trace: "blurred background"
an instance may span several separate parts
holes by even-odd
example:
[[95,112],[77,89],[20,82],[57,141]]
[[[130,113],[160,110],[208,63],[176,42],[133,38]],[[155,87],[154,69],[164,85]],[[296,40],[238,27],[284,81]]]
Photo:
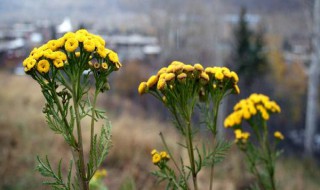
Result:
[[[155,177],[149,172],[156,169],[151,162],[150,151],[154,148],[163,150],[159,135],[160,130],[166,135],[172,148],[177,149],[176,141],[180,138],[171,123],[170,115],[162,105],[149,95],[139,96],[137,90],[138,84],[163,67],[176,60],[191,64],[199,62],[205,66],[227,66],[239,73],[241,94],[231,96],[223,102],[220,117],[221,135],[232,140],[233,134],[223,130],[222,123],[236,102],[254,92],[267,94],[283,108],[281,114],[272,116],[268,124],[271,130],[281,130],[286,138],[280,145],[284,152],[278,162],[276,176],[282,189],[313,190],[320,189],[320,160],[319,101],[318,95],[319,85],[320,51],[320,0],[289,0],[285,1],[271,0],[162,0],[97,0],[93,1],[51,0],[0,0],[0,174],[0,189],[8,190],[23,189],[47,189],[40,184],[43,179],[34,170],[36,163],[36,155],[48,156],[56,163],[62,158],[66,167],[71,156],[67,145],[62,138],[54,134],[46,125],[42,109],[44,102],[39,85],[30,77],[25,75],[21,64],[33,48],[62,35],[66,32],[84,28],[93,33],[101,35],[106,41],[107,47],[117,52],[124,67],[110,77],[111,90],[100,97],[99,106],[107,111],[113,127],[113,148],[103,166],[109,172],[104,183],[110,189],[163,189],[164,185],[157,185]],[[251,175],[245,172],[245,165],[242,154],[234,147],[225,161],[217,167],[214,185],[215,189],[246,189],[253,179]],[[200,184],[207,184],[205,171],[200,178]],[[84,132],[88,139],[89,129],[85,128]]]

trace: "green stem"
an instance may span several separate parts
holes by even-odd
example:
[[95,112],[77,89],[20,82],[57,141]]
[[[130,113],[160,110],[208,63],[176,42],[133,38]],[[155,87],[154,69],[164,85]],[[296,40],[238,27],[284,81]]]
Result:
[[174,184],[177,188],[180,188],[180,186],[177,182],[175,178],[176,177],[169,176],[167,172],[167,170],[170,174],[170,168],[166,165],[165,164],[164,172],[167,178],[169,178]]
[[97,98],[99,91],[99,89],[96,89],[95,91],[92,107],[92,109],[91,114],[92,112],[91,121],[91,131],[90,135],[91,133],[90,140],[90,151],[93,150],[93,146],[94,132],[95,116],[95,111]]
[[[221,99],[219,97],[218,101],[214,102],[214,110],[213,114],[214,114],[213,122],[213,126],[211,131],[213,136],[213,145],[215,146],[216,141],[217,129],[217,125],[218,113]],[[213,186],[214,169],[215,164],[213,159],[210,172],[210,183],[209,190],[212,190]]]
[[263,188],[263,180],[259,173],[259,172],[256,166],[256,163],[252,157],[251,159],[251,157],[246,150],[244,151],[247,158],[250,164],[250,168],[253,169],[252,171],[254,175],[258,178],[258,181],[261,187],[262,186]]
[[63,110],[60,102],[58,98],[57,94],[55,90],[55,87],[51,87],[51,92],[55,102],[58,107],[58,109],[60,113],[61,117],[63,120],[64,124],[66,128],[65,129],[68,134],[69,135],[71,139],[70,139],[74,148],[77,147],[77,141],[76,141],[74,136],[72,132],[71,130],[70,132],[70,127],[68,122],[66,118],[65,116],[64,118]]
[[186,136],[186,140],[187,146],[189,157],[190,164],[192,176],[194,188],[194,190],[198,190],[197,181],[197,174],[195,168],[195,162],[193,148],[192,135],[192,131],[190,121],[190,119],[188,119],[187,123]]
[[166,142],[162,133],[161,131],[160,134],[159,134],[162,141],[165,147],[165,148],[174,164],[176,168],[180,174],[181,176],[185,176],[182,174],[182,172],[178,166],[178,165],[173,156]]
[[79,102],[81,99],[78,93],[80,93],[78,91],[80,87],[79,85],[80,83],[80,76],[78,76],[76,81],[73,81],[73,83],[72,87],[73,87],[72,91],[74,107],[75,112],[77,129],[78,141],[78,149],[79,163],[77,162],[75,162],[79,164],[79,167],[76,163],[76,165],[78,168],[80,179],[79,178],[81,185],[80,183],[81,190],[89,190],[88,180],[87,179],[86,174],[85,170],[86,172],[84,161],[83,145],[82,136],[81,125],[79,109]]
[[266,124],[266,122],[264,122],[263,125],[264,134],[263,139],[264,143],[263,141],[264,148],[263,146],[264,155],[266,156],[266,167],[268,174],[271,185],[272,190],[276,190],[276,188],[274,176],[274,162],[272,154],[268,141],[268,130]]

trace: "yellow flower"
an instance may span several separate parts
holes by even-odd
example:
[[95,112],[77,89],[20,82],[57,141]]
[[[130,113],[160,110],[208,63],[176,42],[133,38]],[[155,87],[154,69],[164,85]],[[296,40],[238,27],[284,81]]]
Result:
[[166,158],[168,154],[166,153],[168,152],[162,151],[160,153],[161,158]]
[[107,63],[103,62],[101,65],[102,68],[106,70],[108,69],[108,67]]
[[74,52],[78,47],[78,45],[79,45],[77,40],[75,39],[77,38],[68,38],[65,43],[65,47],[66,51],[70,52]]
[[44,57],[46,57],[48,59],[53,59],[51,60],[56,59],[57,55],[57,54],[50,49],[48,49],[43,52]]
[[147,82],[141,82],[138,88],[138,93],[141,95],[145,93],[146,93],[146,92],[148,88]]
[[222,72],[220,71],[222,70],[215,72],[215,78],[219,80],[223,80],[224,76]]
[[148,79],[147,84],[148,88],[150,88],[154,86],[158,81],[158,77],[155,75],[152,76]]
[[41,58],[43,55],[43,51],[39,50],[35,52],[32,56],[33,58],[37,60]]
[[94,180],[98,180],[103,178],[107,176],[107,170],[105,169],[100,169],[96,171],[93,177]]
[[105,58],[107,54],[110,50],[108,52],[108,48],[107,50],[104,46],[100,45],[102,46],[98,46],[97,48],[97,52],[98,54],[101,58]]
[[79,42],[84,42],[86,39],[87,41],[87,39],[86,35],[82,33],[77,33],[77,31],[75,37],[78,41]]
[[235,94],[240,94],[240,90],[238,86],[239,85],[234,85],[233,88],[234,86],[234,90]]
[[180,73],[177,77],[178,81],[182,82],[183,83],[186,81],[187,75],[186,73]]
[[80,57],[81,53],[80,55],[80,52],[75,52],[75,55],[77,58]]
[[217,87],[217,85],[215,83],[212,85],[213,89],[216,89]]
[[239,79],[237,73],[236,73],[233,71],[231,71],[231,77],[234,83],[238,83]]
[[166,80],[164,79],[159,79],[158,83],[157,84],[157,89],[160,90],[164,89],[164,88],[166,84]]
[[246,140],[250,137],[250,133],[248,132],[244,132],[241,134],[241,138]]
[[157,75],[160,76],[162,74],[166,73],[167,68],[166,67],[162,67],[158,72]]
[[76,35],[80,35],[80,34],[85,36],[89,34],[89,32],[85,29],[80,29],[75,32]]
[[276,131],[275,133],[274,131],[274,137],[280,140],[284,140],[284,136],[283,135],[280,131]]
[[208,74],[215,74],[213,68],[211,67],[207,67],[206,69],[205,67],[205,72]]
[[169,65],[167,69],[166,70],[167,73],[173,73],[175,70],[176,65],[171,65],[173,64]]
[[151,155],[153,155],[157,153],[158,153],[156,149],[154,149],[151,151]]
[[194,71],[194,67],[191,65],[184,65],[183,68],[183,70],[187,72],[191,72]]
[[57,40],[51,40],[47,42],[48,48],[52,50],[53,51],[55,51],[62,46],[61,45]]
[[164,151],[160,152],[161,159],[167,161],[171,158],[170,157],[168,153]]
[[30,57],[26,59],[26,63],[23,63],[27,65],[25,65],[29,70],[32,69],[34,67],[37,61],[31,57]]
[[59,59],[63,60],[61,61],[66,61],[67,60],[67,56],[64,52],[58,51],[54,54],[56,54],[56,58]]
[[50,68],[50,64],[48,60],[42,59],[44,60],[40,60],[37,65],[37,68],[38,72],[42,73],[46,73],[48,72]]
[[100,68],[100,64],[96,62],[96,63],[93,64],[93,66],[95,69],[99,69]]
[[198,71],[202,72],[204,69],[202,65],[198,63],[197,62],[194,66],[194,70],[195,69]]
[[241,139],[242,137],[242,133],[241,129],[236,129],[234,132],[236,140],[237,139]]
[[106,43],[105,44],[105,40],[100,36],[96,35],[94,35],[95,40],[99,42],[100,45],[104,47]]
[[64,46],[65,41],[66,41],[64,37],[60,37],[62,38],[58,38],[56,41],[58,47],[60,48]]
[[93,40],[90,40],[86,39],[83,44],[84,45],[84,49],[88,52],[93,52],[95,49],[95,44]]
[[223,74],[226,78],[231,78],[231,74],[230,70],[226,67],[222,67],[221,70]]
[[173,73],[167,73],[169,74],[165,75],[165,81],[170,81],[174,79],[175,78],[175,74]]
[[60,68],[64,66],[64,64],[62,60],[60,59],[55,59],[53,62],[53,63],[56,68]]
[[69,32],[65,33],[63,37],[66,41],[70,38],[74,38],[77,36],[72,32]]
[[206,81],[209,81],[209,76],[206,72],[203,72],[200,74],[200,78]]
[[243,118],[248,120],[249,118],[250,120],[251,115],[248,109],[244,109],[242,110],[243,114]]
[[48,49],[48,45],[46,44],[44,44],[38,48],[38,50],[43,51],[47,50]]
[[162,100],[166,105],[167,101],[167,100],[166,96],[164,96],[163,95]]
[[111,50],[108,55],[108,58],[114,63],[119,62],[119,59],[117,53],[115,53],[115,52]]
[[173,61],[172,60],[171,65],[184,65],[184,63],[179,61]]
[[156,153],[152,156],[152,160],[153,164],[157,164],[161,161],[161,157],[160,154]]
[[120,62],[119,63],[119,59],[117,53],[113,52],[115,51],[110,50],[109,54],[108,52],[108,57],[110,61],[114,63],[117,69],[118,69],[122,66]]

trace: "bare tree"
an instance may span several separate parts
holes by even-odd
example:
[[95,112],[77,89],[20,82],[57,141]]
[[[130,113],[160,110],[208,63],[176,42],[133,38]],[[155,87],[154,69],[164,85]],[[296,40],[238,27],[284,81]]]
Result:
[[312,43],[312,57],[311,64],[309,70],[308,92],[307,101],[306,119],[305,134],[305,139],[304,143],[305,151],[306,156],[311,156],[313,152],[313,140],[315,132],[316,132],[318,111],[317,105],[319,93],[319,76],[320,62],[319,64],[320,58],[320,0],[314,0],[313,9],[312,23],[311,28],[312,26],[312,33],[311,37]]

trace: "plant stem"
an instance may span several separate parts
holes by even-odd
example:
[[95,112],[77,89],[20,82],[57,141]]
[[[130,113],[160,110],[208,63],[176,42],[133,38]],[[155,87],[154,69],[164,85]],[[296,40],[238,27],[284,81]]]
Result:
[[[213,137],[213,144],[215,147],[216,140],[217,128],[217,124],[218,112],[220,104],[220,101],[219,101],[215,103],[214,108],[214,112],[213,112],[214,114],[213,123],[212,132],[211,130]],[[212,162],[210,174],[210,183],[209,190],[212,190],[213,186],[214,167],[215,166],[214,159]]]
[[178,166],[178,165],[173,156],[166,142],[162,133],[161,131],[160,134],[159,134],[164,145],[166,150],[168,153],[176,168],[179,172],[181,176],[183,176],[182,172]]
[[96,89],[95,91],[92,107],[92,109],[91,114],[92,112],[91,121],[91,131],[90,135],[91,133],[90,140],[90,150],[93,150],[93,146],[94,132],[95,111],[97,98],[99,91],[99,89]]
[[80,83],[80,78],[78,75],[77,80],[73,81],[73,87],[72,91],[74,107],[75,112],[77,129],[78,141],[78,156],[79,162],[80,163],[76,162],[76,165],[78,169],[77,171],[80,173],[80,185],[80,189],[83,190],[89,190],[89,186],[88,182],[86,178],[86,171],[84,163],[83,143],[82,138],[81,125],[79,109],[79,102],[81,99],[79,96],[78,91],[80,87],[79,85]]
[[268,141],[268,130],[266,124],[266,122],[264,122],[263,125],[264,135],[264,139],[263,137],[264,143],[263,141],[264,147],[263,146],[264,152],[265,157],[266,155],[266,167],[269,177],[269,178],[271,185],[272,190],[276,190],[275,182],[274,177],[274,162],[273,158]]
[[193,182],[194,188],[194,190],[198,190],[197,181],[197,174],[195,170],[195,162],[193,149],[192,136],[192,131],[190,122],[190,118],[187,122],[186,139],[187,147],[189,156],[190,164],[192,175]]

